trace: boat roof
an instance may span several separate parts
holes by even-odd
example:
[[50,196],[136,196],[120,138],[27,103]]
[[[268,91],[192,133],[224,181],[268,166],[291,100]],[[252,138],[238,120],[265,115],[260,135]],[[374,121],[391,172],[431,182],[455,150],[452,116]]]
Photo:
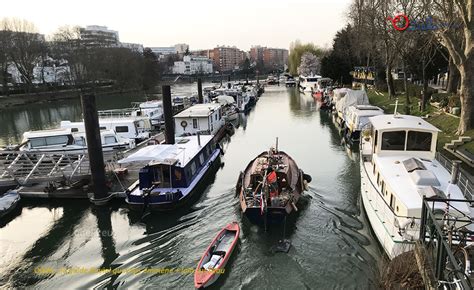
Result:
[[399,114],[395,115],[392,114],[388,115],[380,115],[368,118],[375,129],[380,130],[406,129],[414,129],[435,132],[439,132],[440,130],[431,124],[421,118],[416,116],[406,115],[401,115]]
[[[423,192],[430,186],[438,189],[447,194],[449,184],[449,191],[452,199],[464,199],[461,191],[458,186],[450,185],[451,176],[447,170],[435,159],[431,160],[420,158],[415,158],[408,156],[397,155],[399,156],[379,156],[375,157],[375,161],[384,179],[383,179],[388,186],[409,209],[420,208],[422,204],[422,200]],[[410,160],[415,166],[411,168],[404,164]],[[422,185],[430,183],[433,185]],[[425,168],[424,171],[420,166]],[[418,180],[423,180],[422,183]]]
[[354,114],[361,117],[366,116],[372,116],[379,115],[383,114],[384,111],[380,108],[375,106],[369,105],[357,105],[347,108]]
[[56,129],[40,130],[34,131],[30,131],[24,132],[23,137],[23,138],[27,139],[34,138],[45,137],[58,136],[71,135],[71,129],[69,128],[60,128]]
[[163,144],[147,146],[125,158],[118,161],[118,163],[146,162],[152,165],[158,164],[173,165],[183,167],[198,154],[201,149],[209,143],[213,139],[213,135],[200,135],[201,145],[198,144],[198,137],[194,135],[195,136],[176,137],[176,144]]
[[216,99],[219,104],[223,104],[223,105],[235,103],[235,101],[233,97],[232,96],[224,95],[220,95],[216,97]]
[[174,116],[176,118],[199,117],[206,117],[212,114],[213,112],[221,107],[221,105],[217,103],[207,103],[203,104],[198,104],[194,105],[187,109],[179,113]]

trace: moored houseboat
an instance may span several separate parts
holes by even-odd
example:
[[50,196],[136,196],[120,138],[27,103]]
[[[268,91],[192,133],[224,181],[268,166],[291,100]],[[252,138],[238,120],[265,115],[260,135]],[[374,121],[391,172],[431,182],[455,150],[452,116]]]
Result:
[[197,194],[204,184],[204,179],[208,176],[220,159],[221,150],[219,146],[214,143],[212,135],[177,137],[175,144],[169,144],[151,145],[144,148],[119,161],[120,164],[135,163],[142,163],[146,164],[140,169],[138,181],[135,186],[127,191],[126,202],[133,208],[139,208],[148,207],[152,210],[162,211],[171,210],[182,205],[193,196]]
[[[402,253],[413,249],[415,242],[419,237],[423,197],[447,198],[463,200],[464,196],[455,182],[456,178],[435,159],[438,129],[418,116],[396,115],[380,115],[368,118],[371,126],[362,133],[360,166],[361,178],[361,197],[364,208],[374,233],[389,258],[393,258]],[[450,212],[451,218],[455,219],[457,215],[470,216],[470,210],[465,202],[452,202],[452,206],[456,208],[456,212]],[[446,215],[446,204],[438,202],[434,209],[442,217]]]

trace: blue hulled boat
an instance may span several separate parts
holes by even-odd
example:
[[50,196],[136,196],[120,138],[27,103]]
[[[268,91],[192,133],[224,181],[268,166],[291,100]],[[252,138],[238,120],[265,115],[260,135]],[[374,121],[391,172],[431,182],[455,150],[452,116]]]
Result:
[[195,136],[177,137],[175,144],[164,144],[148,146],[125,158],[119,161],[119,163],[124,163],[139,162],[147,164],[139,170],[139,178],[134,188],[130,189],[127,193],[126,201],[130,206],[142,208],[144,206],[148,207],[152,210],[164,211],[173,209],[183,204],[199,191],[204,180],[218,162],[221,152],[220,147],[214,143],[213,135],[203,135],[201,136]]

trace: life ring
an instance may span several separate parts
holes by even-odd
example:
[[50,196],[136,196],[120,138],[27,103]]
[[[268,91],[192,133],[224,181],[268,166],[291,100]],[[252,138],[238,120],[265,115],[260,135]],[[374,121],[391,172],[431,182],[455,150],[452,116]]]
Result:
[[187,125],[187,121],[183,120],[181,123],[181,126],[184,128],[186,128],[188,124]]

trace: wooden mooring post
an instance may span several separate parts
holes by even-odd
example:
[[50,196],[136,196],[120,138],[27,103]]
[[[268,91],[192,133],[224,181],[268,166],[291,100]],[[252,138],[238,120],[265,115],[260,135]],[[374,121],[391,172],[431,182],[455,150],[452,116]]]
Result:
[[81,95],[81,101],[85,127],[87,144],[91,174],[93,193],[93,197],[90,198],[91,202],[97,205],[102,205],[107,203],[113,196],[109,194],[109,191],[106,185],[105,167],[102,148],[99,124],[98,114],[96,106],[95,95],[91,94]]

